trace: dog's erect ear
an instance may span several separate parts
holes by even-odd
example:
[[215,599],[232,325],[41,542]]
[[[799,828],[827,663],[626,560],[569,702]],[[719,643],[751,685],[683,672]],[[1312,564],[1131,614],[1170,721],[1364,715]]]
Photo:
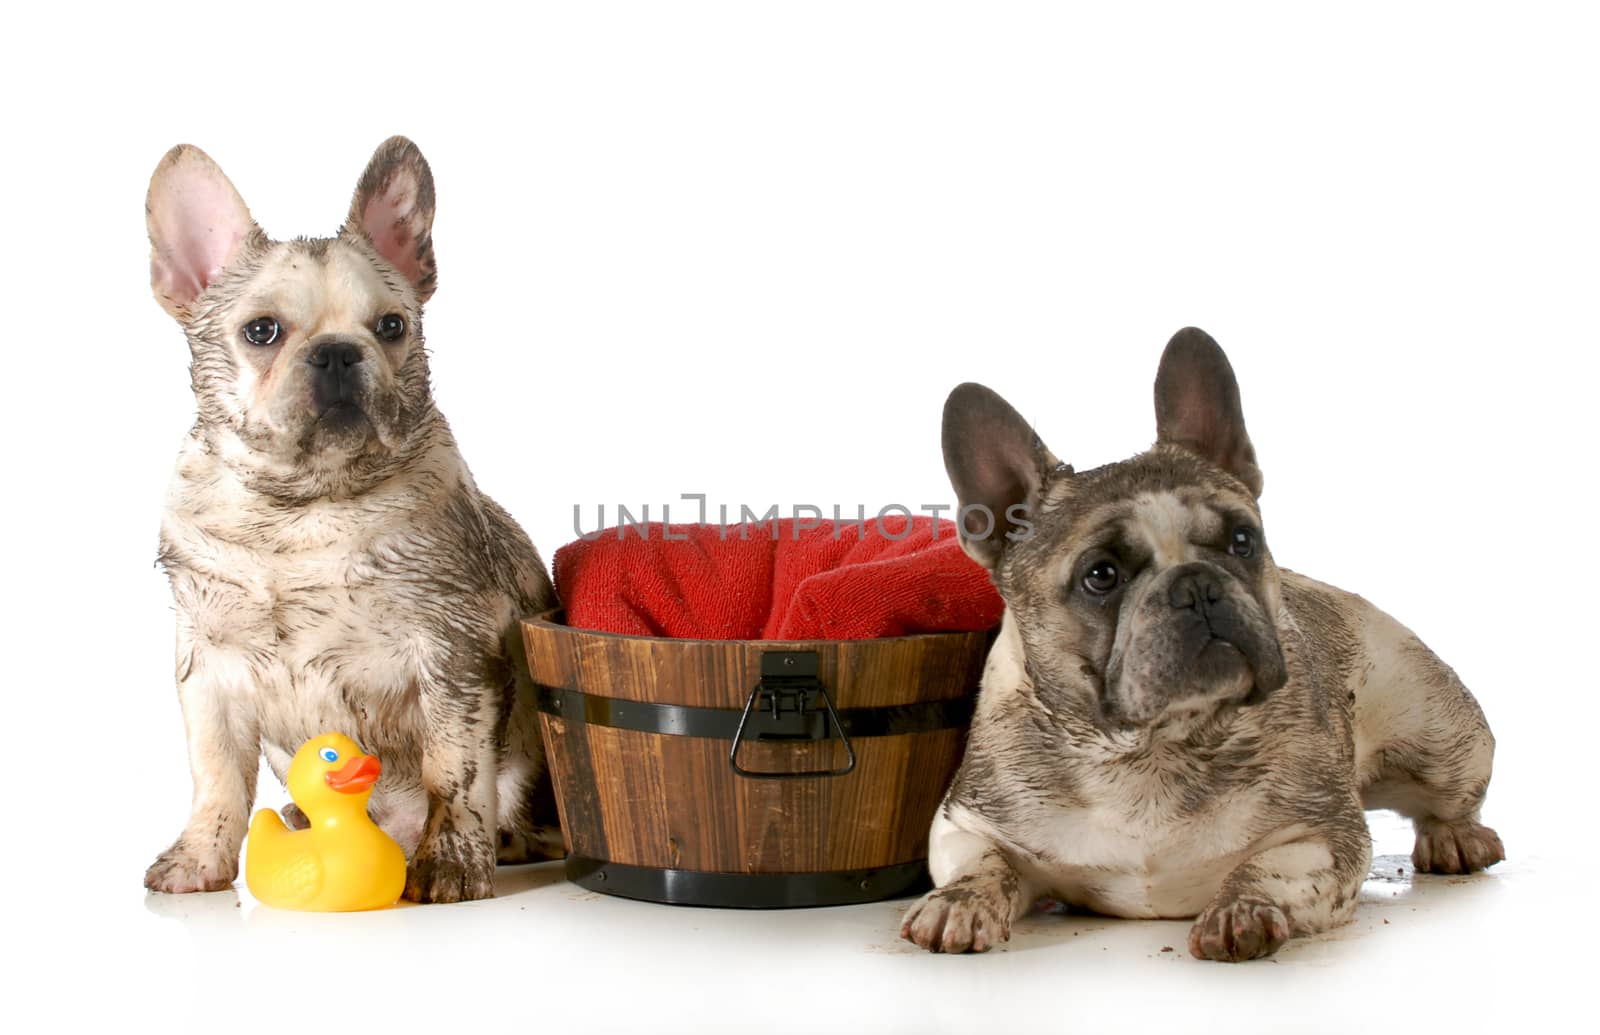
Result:
[[435,208],[435,193],[430,168],[417,146],[403,136],[392,136],[377,148],[356,187],[345,231],[362,234],[382,257],[411,283],[421,301],[426,302],[436,287],[436,271],[431,234]]
[[1256,497],[1263,489],[1263,477],[1246,430],[1237,381],[1229,361],[1220,346],[1204,331],[1191,327],[1181,330],[1171,338],[1161,358],[1154,389],[1158,442],[1177,445],[1203,457],[1241,480]]
[[152,176],[146,199],[147,228],[151,244],[151,284],[157,301],[172,315],[181,319],[190,305],[237,256],[247,239],[258,231],[242,199],[217,164],[201,150],[189,145],[178,145],[167,153]]
[[1028,519],[1048,471],[1060,465],[1025,419],[1004,399],[982,384],[964,383],[952,391],[943,410],[942,443],[946,469],[959,502],[958,521],[963,548],[974,560],[991,569],[997,566],[1006,544],[1032,526]]

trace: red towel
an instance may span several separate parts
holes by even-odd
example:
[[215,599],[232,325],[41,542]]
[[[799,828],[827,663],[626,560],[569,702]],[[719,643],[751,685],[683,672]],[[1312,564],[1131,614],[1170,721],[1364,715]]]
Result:
[[665,539],[661,523],[623,530],[609,529],[592,539],[575,541],[558,550],[554,559],[555,586],[570,626],[616,633],[681,638],[794,640],[813,639],[857,640],[922,633],[984,630],[998,623],[1004,607],[985,570],[963,554],[952,522],[892,515],[863,524],[829,522],[799,530],[794,519],[742,526],[670,525],[671,539]]

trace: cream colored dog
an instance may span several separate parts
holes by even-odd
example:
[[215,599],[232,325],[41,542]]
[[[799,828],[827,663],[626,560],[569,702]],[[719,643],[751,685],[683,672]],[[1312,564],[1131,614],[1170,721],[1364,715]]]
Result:
[[160,559],[170,578],[177,608],[177,680],[194,783],[192,814],[182,834],[147,870],[146,887],[163,892],[213,891],[235,879],[262,752],[281,780],[299,744],[323,732],[344,732],[383,760],[371,812],[410,856],[406,896],[428,902],[488,897],[496,862],[559,852],[516,620],[550,605],[553,594],[541,560],[521,528],[477,488],[430,393],[421,308],[435,289],[434,188],[428,165],[412,142],[396,136],[379,147],[359,182],[346,224],[335,237],[278,242],[267,239],[222,171],[196,147],[174,147],[154,173],[147,200],[153,292],[189,340],[198,418],[180,454],[162,525]]

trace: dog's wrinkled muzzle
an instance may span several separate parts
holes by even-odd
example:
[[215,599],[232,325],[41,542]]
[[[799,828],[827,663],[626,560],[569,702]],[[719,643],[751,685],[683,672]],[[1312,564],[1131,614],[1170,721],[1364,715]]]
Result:
[[1271,693],[1281,688],[1287,680],[1286,665],[1278,639],[1260,624],[1249,621],[1241,608],[1227,593],[1222,574],[1210,565],[1192,564],[1178,570],[1167,589],[1167,601],[1176,611],[1192,613],[1197,622],[1194,634],[1197,640],[1196,663],[1202,666],[1218,661],[1219,648],[1232,647],[1250,669],[1254,684],[1244,703],[1258,703]]

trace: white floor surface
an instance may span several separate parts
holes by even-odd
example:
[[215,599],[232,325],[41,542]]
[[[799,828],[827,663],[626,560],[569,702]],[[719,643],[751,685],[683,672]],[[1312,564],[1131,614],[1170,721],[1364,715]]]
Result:
[[245,890],[186,896],[146,895],[136,874],[60,904],[43,895],[23,898],[23,912],[57,917],[20,946],[17,993],[62,1024],[90,1020],[166,1030],[421,1030],[491,1021],[504,1031],[593,1032],[1286,1031],[1563,1029],[1581,1022],[1573,1007],[1584,995],[1582,914],[1569,916],[1579,875],[1557,855],[1528,850],[1520,827],[1500,823],[1512,861],[1469,879],[1411,876],[1409,826],[1381,812],[1371,816],[1377,855],[1354,923],[1329,935],[1293,942],[1269,960],[1233,965],[1198,962],[1185,952],[1186,922],[1145,922],[1039,912],[1022,921],[1009,944],[978,958],[924,954],[896,937],[904,901],[829,909],[755,912],[659,906],[593,894],[563,881],[559,863],[501,869],[494,901],[340,915],[285,913],[257,904]]

